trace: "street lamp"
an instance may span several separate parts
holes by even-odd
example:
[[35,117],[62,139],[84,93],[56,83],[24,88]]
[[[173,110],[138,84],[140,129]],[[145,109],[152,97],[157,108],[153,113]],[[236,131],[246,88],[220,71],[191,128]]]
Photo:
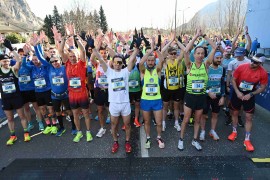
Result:
[[183,13],[182,26],[182,33],[183,33],[185,21],[184,23],[184,12],[190,8],[191,7],[187,7],[187,8],[180,10],[177,11],[182,11]]

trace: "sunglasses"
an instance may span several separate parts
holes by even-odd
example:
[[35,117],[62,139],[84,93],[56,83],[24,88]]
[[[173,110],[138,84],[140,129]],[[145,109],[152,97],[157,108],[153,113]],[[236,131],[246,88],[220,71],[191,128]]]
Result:
[[177,53],[176,52],[172,52],[172,53],[169,54],[171,55],[176,55]]
[[53,60],[55,61],[51,61],[50,60],[51,64],[58,62],[58,60]]
[[117,65],[122,65],[124,63],[121,61],[114,61],[114,64]]
[[261,62],[256,61],[252,59],[251,58],[251,63],[256,64],[260,64]]

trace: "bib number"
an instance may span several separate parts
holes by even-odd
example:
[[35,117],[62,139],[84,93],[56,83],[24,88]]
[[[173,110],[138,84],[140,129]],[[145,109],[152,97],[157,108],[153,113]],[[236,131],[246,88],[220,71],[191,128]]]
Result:
[[209,89],[209,93],[210,92],[218,94],[221,92],[221,88],[219,87],[212,87]]
[[125,90],[125,83],[123,78],[117,78],[115,79],[111,79],[112,85],[113,92],[114,91],[118,91]]
[[16,92],[16,87],[14,83],[12,82],[8,82],[10,83],[6,83],[2,84],[2,86],[3,92],[9,94],[7,93],[12,93]]
[[64,84],[64,78],[62,77],[53,77],[52,79],[52,83],[57,86],[59,86],[63,84]]
[[24,76],[21,76],[18,78],[20,83],[22,83],[26,84],[30,82],[31,80],[30,76],[22,75]]
[[158,89],[156,88],[158,88],[156,84],[146,84],[146,95],[151,96],[156,96],[158,93]]
[[69,80],[69,84],[71,88],[77,89],[81,87],[81,82],[80,78],[72,78]]
[[192,82],[192,91],[198,93],[199,92],[203,92],[205,85],[204,80],[196,80],[198,81],[195,80],[193,81]]
[[42,88],[46,86],[46,82],[44,78],[38,78],[40,79],[36,79],[34,82],[36,88]]
[[131,88],[135,88],[139,86],[139,82],[135,80],[131,80],[130,82],[129,80],[129,87]]
[[244,81],[240,83],[239,88],[243,91],[252,91],[252,90],[254,86],[252,83],[249,83]]
[[172,77],[172,76],[168,78],[169,82],[170,87],[171,86],[175,86],[178,85],[179,81],[177,77]]

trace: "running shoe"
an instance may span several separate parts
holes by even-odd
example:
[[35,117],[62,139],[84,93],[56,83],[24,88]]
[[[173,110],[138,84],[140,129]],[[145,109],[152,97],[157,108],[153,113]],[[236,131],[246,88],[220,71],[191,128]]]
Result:
[[59,129],[55,126],[52,126],[51,130],[51,134],[57,134],[58,130]]
[[184,150],[183,140],[179,139],[178,145],[178,149],[181,151]]
[[77,134],[77,130],[76,129],[72,129],[71,133],[72,135],[76,135]]
[[93,138],[90,132],[86,132],[86,138],[87,140],[85,141],[89,142],[93,140]]
[[189,122],[188,123],[189,126],[194,126],[194,122],[193,118],[190,118]]
[[38,123],[39,127],[39,131],[43,131],[44,130],[44,126],[42,121],[39,121]]
[[147,139],[145,144],[145,148],[148,149],[149,149],[151,144],[150,139]]
[[197,149],[195,150],[201,151],[202,149],[202,148],[199,142],[195,140],[192,140],[192,146],[193,146]]
[[202,141],[205,141],[205,131],[201,131],[200,134],[199,138],[201,142]]
[[71,120],[70,116],[66,116],[66,120],[70,122],[71,122]]
[[238,126],[240,127],[244,127],[244,124],[241,118],[241,116],[238,116]]
[[130,153],[132,150],[132,149],[131,145],[129,141],[128,140],[125,144],[125,147],[126,153]]
[[43,132],[43,134],[47,134],[51,133],[52,129],[52,127],[51,126],[47,126]]
[[213,140],[214,140],[218,141],[219,139],[219,137],[215,131],[211,130],[209,133],[209,136],[213,138]]
[[159,146],[159,148],[163,149],[164,147],[165,149],[165,144],[163,140],[161,139],[163,138],[157,138],[157,142]]
[[162,131],[164,132],[166,128],[166,123],[164,122],[162,122]]
[[28,132],[27,132],[25,133],[24,134],[24,141],[27,142],[31,140],[31,138]]
[[56,134],[56,137],[59,137],[63,135],[66,131],[66,129],[62,128],[58,130]]
[[14,143],[17,139],[18,138],[14,135],[15,136],[10,136],[9,140],[6,142],[6,145],[13,145]]
[[89,113],[89,117],[91,121],[93,118],[93,117],[92,113]]
[[98,120],[98,116],[99,115],[95,116],[95,120],[98,121],[99,119]]
[[124,131],[125,131],[125,125],[123,125],[121,129]]
[[116,153],[118,151],[119,147],[119,146],[118,142],[114,142],[113,146],[112,147],[112,153]]
[[158,125],[156,123],[156,122],[155,118],[152,119],[154,126]]
[[141,125],[137,119],[134,120],[134,126],[135,124],[136,128],[139,128]]
[[225,124],[225,125],[229,126],[233,123],[232,122],[231,116],[228,116],[226,121]]
[[235,140],[237,137],[237,132],[233,132],[228,136],[228,140],[232,141],[236,141]]
[[175,124],[174,127],[174,129],[175,127],[177,131],[180,132],[181,130],[181,126],[179,124]]
[[73,138],[73,142],[74,142],[78,143],[83,136],[82,132],[77,132],[77,133],[74,139]]
[[30,123],[29,121],[27,130],[30,132],[34,127],[33,123],[31,121]]
[[251,144],[250,140],[245,140],[244,143],[245,148],[246,146],[246,151],[253,152],[254,150],[254,146]]
[[96,137],[99,137],[100,138],[105,134],[106,130],[107,129],[102,128],[101,127],[96,135]]
[[106,120],[106,124],[110,124],[111,121],[109,115]]

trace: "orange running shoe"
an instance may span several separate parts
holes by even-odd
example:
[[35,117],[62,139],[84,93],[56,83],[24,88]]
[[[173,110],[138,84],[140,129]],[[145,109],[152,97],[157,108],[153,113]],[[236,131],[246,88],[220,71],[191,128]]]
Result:
[[127,141],[125,144],[125,147],[126,153],[130,153],[132,150],[132,148],[130,142]]
[[135,119],[134,122],[134,124],[137,128],[141,126],[141,125],[137,119]]
[[118,142],[114,142],[112,149],[112,153],[116,153],[118,151],[119,147],[119,146]]
[[8,145],[13,145],[14,143],[17,139],[18,138],[14,135],[15,136],[10,136],[10,137],[6,144],[6,145],[10,146]]
[[228,136],[228,140],[232,141],[236,141],[235,140],[237,137],[237,132],[233,132]]
[[245,148],[246,146],[246,151],[253,152],[254,150],[254,146],[251,144],[250,140],[245,140],[244,143]]
[[28,132],[27,132],[25,133],[24,134],[24,141],[27,142],[31,140],[31,138]]

